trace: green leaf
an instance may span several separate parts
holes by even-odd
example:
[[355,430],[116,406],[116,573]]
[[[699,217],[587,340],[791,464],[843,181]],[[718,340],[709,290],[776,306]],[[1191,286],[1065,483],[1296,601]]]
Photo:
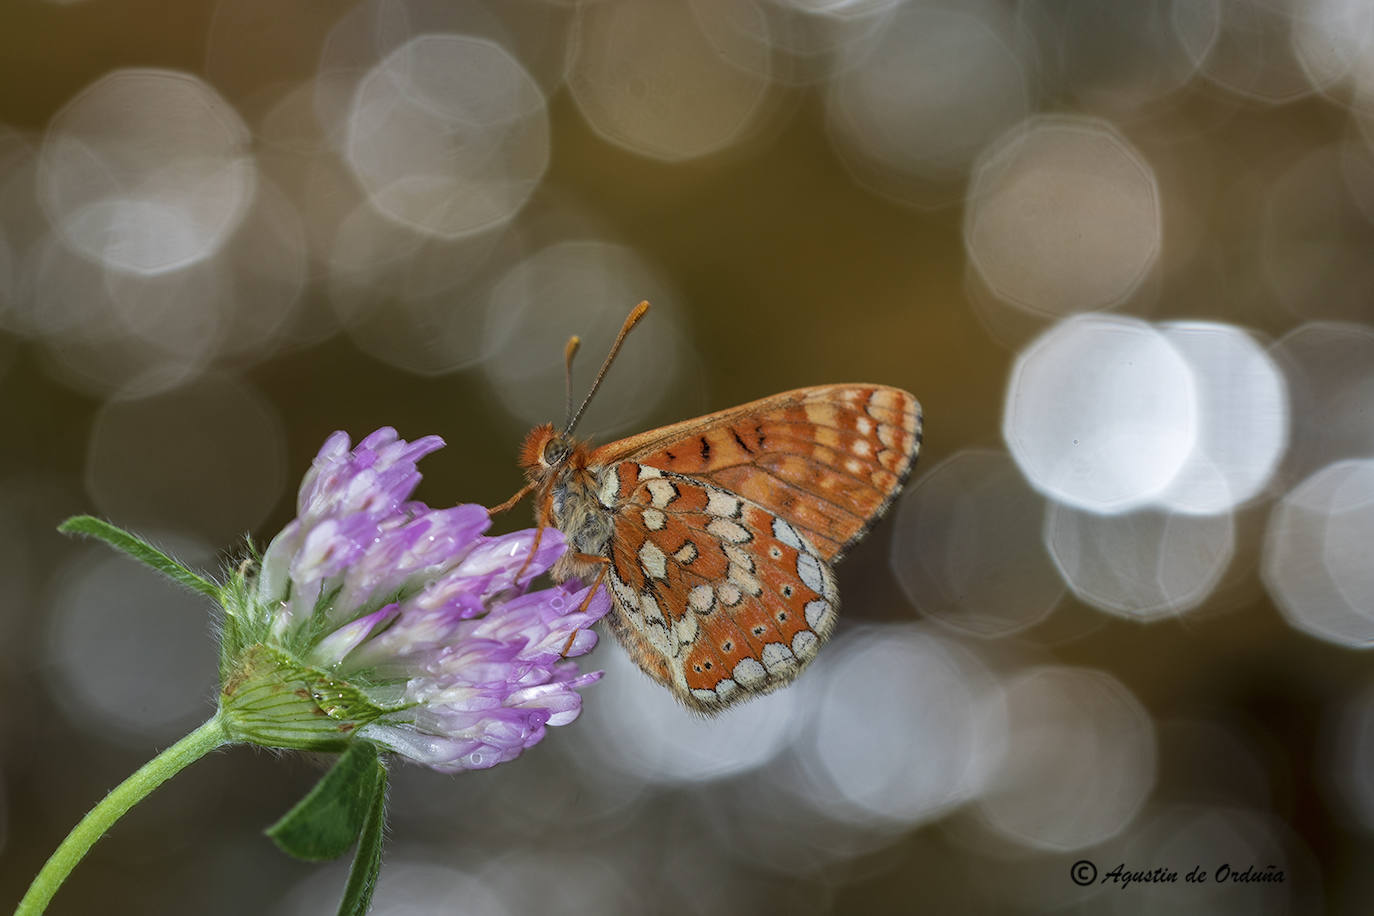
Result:
[[281,849],[294,857],[309,861],[322,861],[336,858],[348,850],[358,838],[375,804],[377,773],[382,768],[376,747],[368,741],[356,741],[306,796],[266,832]]
[[381,760],[376,760],[371,802],[362,827],[361,836],[350,871],[349,878],[338,912],[340,916],[365,916],[369,908],[379,873],[384,835],[386,811],[387,770]]
[[107,522],[90,516],[83,515],[70,518],[61,524],[58,530],[64,533],[81,535],[99,539],[162,573],[178,583],[218,601],[220,597],[220,587],[188,568],[146,541]]

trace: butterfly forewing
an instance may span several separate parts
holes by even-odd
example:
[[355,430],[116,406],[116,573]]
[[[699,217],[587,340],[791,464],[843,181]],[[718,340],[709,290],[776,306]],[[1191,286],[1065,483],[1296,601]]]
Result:
[[610,618],[618,636],[644,670],[673,690],[688,705],[705,712],[715,712],[734,702],[788,684],[812,657],[833,628],[838,604],[837,589],[827,561],[792,525],[752,502],[696,477],[676,474],[634,462],[623,462],[612,469],[602,498],[616,506],[614,535],[611,541],[609,579],[617,610]]
[[733,492],[789,522],[807,538],[824,558],[834,561],[872,525],[899,491],[914,463],[921,439],[920,406],[908,392],[884,386],[855,384],[814,387],[787,392],[701,418],[676,424],[598,448],[591,455],[597,465],[627,460],[707,481]]

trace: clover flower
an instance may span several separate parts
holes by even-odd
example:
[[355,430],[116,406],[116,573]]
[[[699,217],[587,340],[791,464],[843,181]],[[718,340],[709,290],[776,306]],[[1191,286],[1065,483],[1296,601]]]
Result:
[[566,548],[561,533],[552,528],[487,538],[488,512],[477,504],[436,509],[408,500],[420,479],[416,461],[444,444],[436,435],[409,442],[383,427],[350,449],[348,436],[337,432],[325,442],[300,487],[297,516],[270,543],[257,570],[241,569],[227,587],[223,707],[229,732],[264,745],[331,749],[355,735],[444,772],[490,767],[512,759],[542,739],[547,727],[573,722],[581,708],[580,688],[598,679],[601,672],[582,674],[571,658],[590,651],[597,639],[590,627],[610,609],[606,591],[559,586],[527,592],[529,581],[547,570]]
[[436,435],[408,443],[383,427],[352,448],[344,432],[329,436],[301,484],[297,516],[275,537],[257,562],[247,560],[221,584],[203,576],[141,538],[100,519],[77,515],[59,526],[64,532],[97,538],[217,603],[221,611],[219,707],[211,718],[151,760],[112,790],[81,819],[42,867],[19,903],[15,916],[40,916],[83,855],[134,805],[186,766],[226,744],[251,743],[272,747],[344,752],[311,792],[266,832],[284,852],[314,862],[355,852],[340,912],[364,914],[376,883],[385,833],[388,772],[379,747],[445,772],[485,768],[513,759],[544,738],[547,727],[568,724],[581,712],[580,688],[600,678],[601,672],[582,674],[572,658],[587,653],[597,641],[590,627],[610,609],[606,590],[558,585],[531,592],[528,585],[564,553],[566,542],[554,528],[487,538],[488,511],[477,504],[434,509],[410,498],[420,479],[416,461],[444,445]]

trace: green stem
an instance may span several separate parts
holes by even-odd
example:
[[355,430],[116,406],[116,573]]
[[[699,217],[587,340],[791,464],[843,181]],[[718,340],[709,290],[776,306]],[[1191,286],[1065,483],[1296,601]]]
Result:
[[217,715],[151,760],[111,791],[79,822],[42,868],[16,909],[15,916],[37,916],[43,912],[58,889],[96,841],[125,813],[165,781],[193,762],[230,741]]

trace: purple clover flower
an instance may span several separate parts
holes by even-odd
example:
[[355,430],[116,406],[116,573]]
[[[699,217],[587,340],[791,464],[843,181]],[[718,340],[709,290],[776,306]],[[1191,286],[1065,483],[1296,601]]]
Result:
[[[443,772],[489,767],[512,759],[542,739],[547,727],[568,724],[581,712],[580,688],[600,678],[601,672],[581,674],[572,658],[592,650],[598,637],[589,628],[610,609],[604,588],[589,598],[589,589],[558,586],[531,592],[527,585],[562,555],[566,543],[557,529],[545,529],[535,550],[533,529],[497,537],[483,536],[489,525],[488,510],[474,504],[436,510],[408,499],[421,478],[415,462],[444,445],[437,435],[407,442],[383,427],[350,449],[348,435],[338,431],[325,442],[300,486],[297,516],[268,545],[255,580],[244,580],[245,604],[257,610],[264,641],[316,676],[307,691],[322,714],[340,720],[339,728]],[[367,715],[340,713],[346,704],[331,705],[328,696],[360,698]],[[234,690],[226,688],[227,706],[235,701]]]

